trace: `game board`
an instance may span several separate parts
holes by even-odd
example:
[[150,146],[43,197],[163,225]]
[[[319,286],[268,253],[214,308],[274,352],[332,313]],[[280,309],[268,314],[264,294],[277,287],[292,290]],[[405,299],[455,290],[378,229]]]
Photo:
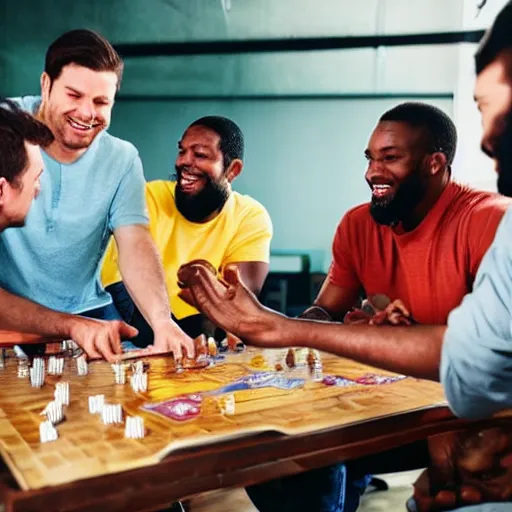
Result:
[[[213,365],[205,369],[177,371],[171,357],[149,357],[144,360],[149,376],[148,391],[136,394],[128,384],[116,385],[111,365],[102,361],[90,363],[88,375],[78,377],[73,359],[66,359],[63,376],[47,376],[42,388],[31,388],[28,378],[17,377],[17,359],[9,352],[0,371],[0,452],[22,489],[34,489],[155,464],[168,454],[181,448],[208,444],[265,431],[276,431],[286,435],[313,432],[444,404],[443,392],[438,384],[395,375],[322,353],[323,379],[313,382],[307,365],[289,370],[285,365],[286,351],[248,349],[244,352],[216,357]],[[123,426],[105,425],[88,411],[88,396],[103,394],[108,402],[122,404],[124,414],[143,416],[147,435],[142,439],[125,439]],[[40,413],[53,396],[55,384],[60,381],[70,382],[70,405],[65,408],[65,421],[58,425],[59,439],[41,445],[39,435]],[[231,407],[226,407],[226,401],[231,401]]]

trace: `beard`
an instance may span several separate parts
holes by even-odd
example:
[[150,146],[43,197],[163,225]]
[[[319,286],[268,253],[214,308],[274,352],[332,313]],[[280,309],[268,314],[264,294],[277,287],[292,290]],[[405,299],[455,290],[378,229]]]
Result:
[[512,112],[510,112],[505,122],[505,128],[501,134],[498,141],[494,156],[498,163],[498,181],[497,185],[499,193],[512,198]]
[[48,112],[45,117],[54,134],[56,139],[66,148],[70,150],[79,150],[88,148],[100,132],[107,128],[106,122],[102,122],[82,136],[74,135],[68,133],[73,129],[69,126],[67,114],[60,114],[52,111],[50,107]]
[[405,180],[400,184],[396,192],[392,197],[381,199],[372,197],[370,208],[370,213],[373,219],[379,224],[393,227],[408,217],[425,195],[425,189],[421,177],[421,170],[417,169]]
[[231,191],[229,183],[225,177],[217,181],[213,181],[210,177],[205,175],[206,179],[206,183],[201,191],[194,195],[185,193],[180,186],[180,179],[181,171],[176,168],[177,182],[175,192],[175,202],[178,210],[188,221],[198,223],[203,222],[215,212],[221,210],[228,199]]

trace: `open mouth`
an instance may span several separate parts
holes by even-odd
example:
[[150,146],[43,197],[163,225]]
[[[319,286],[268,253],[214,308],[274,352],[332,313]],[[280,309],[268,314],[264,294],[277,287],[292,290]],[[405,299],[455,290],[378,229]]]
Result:
[[77,118],[68,117],[68,122],[73,129],[83,132],[87,132],[99,126],[99,123],[91,124],[83,123],[83,122],[76,119]]
[[372,191],[372,197],[380,199],[385,198],[391,195],[393,191],[393,188],[388,184],[373,184],[371,185]]
[[202,182],[204,178],[202,175],[198,174],[191,173],[187,171],[181,171],[179,178],[179,183],[180,187],[184,190],[192,190],[196,188],[198,184]]

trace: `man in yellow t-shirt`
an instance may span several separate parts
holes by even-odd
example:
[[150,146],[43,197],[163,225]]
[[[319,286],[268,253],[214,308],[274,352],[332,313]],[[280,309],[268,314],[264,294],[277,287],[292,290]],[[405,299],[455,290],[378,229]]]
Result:
[[[147,183],[146,194],[150,218],[150,229],[163,261],[172,314],[182,329],[193,337],[203,333],[212,334],[211,327],[194,306],[192,297],[178,287],[177,272],[180,266],[192,260],[199,259],[207,260],[220,273],[228,263],[235,263],[240,270],[243,280],[254,293],[259,294],[268,273],[270,243],[272,236],[272,226],[270,218],[264,207],[251,197],[232,191],[231,184],[243,169],[244,137],[239,127],[232,120],[217,116],[208,116],[197,120],[188,127],[178,144],[178,154],[175,165],[177,182],[157,181]],[[152,342],[152,332],[127,292],[118,269],[116,244],[112,240],[105,257],[102,273],[102,281],[124,319],[139,329],[139,335],[133,342],[139,346],[144,346]]]

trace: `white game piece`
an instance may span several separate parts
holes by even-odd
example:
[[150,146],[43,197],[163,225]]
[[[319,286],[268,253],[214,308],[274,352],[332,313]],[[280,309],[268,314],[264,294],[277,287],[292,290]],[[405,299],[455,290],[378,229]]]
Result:
[[102,410],[101,415],[102,421],[105,425],[122,423],[122,406],[119,404],[104,404]]
[[125,427],[125,437],[133,439],[142,439],[145,435],[144,422],[143,417],[137,416],[135,417],[127,417]]
[[140,374],[144,372],[144,364],[142,360],[135,361],[137,362],[131,364],[131,367],[132,373],[137,374],[137,373]]
[[224,396],[223,396],[220,401],[221,407],[221,411],[223,414],[230,415],[234,415],[235,413],[235,398],[234,394],[229,394]]
[[29,376],[29,372],[28,359],[26,358],[19,358],[18,361],[17,374],[18,378],[25,378]]
[[58,401],[64,405],[68,406],[69,404],[69,383],[67,382],[57,382],[56,385],[54,395],[55,400]]
[[77,372],[79,376],[84,376],[88,374],[88,366],[86,356],[85,354],[82,354],[76,358]]
[[30,369],[30,378],[31,386],[39,388],[43,386],[45,377],[45,372],[44,359],[37,357],[35,357],[32,362],[32,366]]
[[305,348],[299,348],[295,349],[295,366],[298,367],[305,366],[307,363],[307,358],[309,353],[309,349]]
[[125,384],[126,382],[126,368],[124,364],[122,363],[115,363],[117,364],[112,364],[111,366],[114,372],[115,379],[115,383],[118,384]]
[[5,349],[1,348],[3,349],[0,349],[0,369],[6,368],[5,367]]
[[61,422],[64,418],[63,406],[61,402],[57,401],[52,401],[47,404],[45,409],[41,413],[41,415],[45,415],[50,422],[54,425]]
[[45,421],[40,424],[40,442],[43,443],[54,441],[58,439],[58,434],[56,429],[53,424],[49,421]]
[[97,395],[93,396],[89,396],[88,400],[89,408],[89,412],[92,414],[101,414],[104,406],[105,399],[104,395]]
[[134,392],[146,392],[148,385],[148,377],[147,373],[135,373],[130,376],[130,383],[132,388]]
[[51,375],[62,375],[64,368],[64,359],[60,357],[50,356],[48,362],[48,374]]
[[311,371],[312,379],[315,382],[321,382],[323,379],[323,367],[321,361],[317,360],[316,360],[313,365],[312,372]]

